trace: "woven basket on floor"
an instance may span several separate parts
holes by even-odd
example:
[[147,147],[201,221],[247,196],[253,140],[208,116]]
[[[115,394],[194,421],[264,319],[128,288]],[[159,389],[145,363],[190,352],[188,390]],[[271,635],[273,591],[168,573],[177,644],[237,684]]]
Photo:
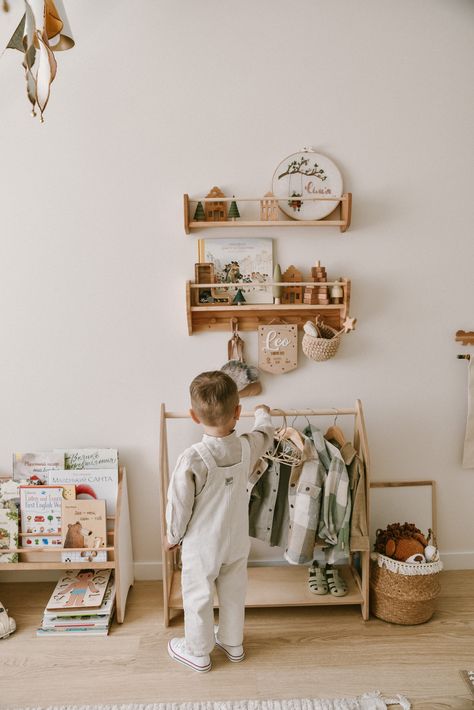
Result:
[[305,355],[310,359],[317,361],[324,361],[334,357],[338,349],[340,342],[340,334],[334,329],[326,324],[318,323],[318,329],[324,337],[315,337],[305,333],[302,340],[302,348]]
[[371,560],[370,589],[370,608],[373,615],[387,622],[408,625],[424,623],[431,618],[435,610],[435,602],[440,590],[439,574],[442,569],[441,561],[419,564],[410,564],[396,561],[377,552],[376,559]]

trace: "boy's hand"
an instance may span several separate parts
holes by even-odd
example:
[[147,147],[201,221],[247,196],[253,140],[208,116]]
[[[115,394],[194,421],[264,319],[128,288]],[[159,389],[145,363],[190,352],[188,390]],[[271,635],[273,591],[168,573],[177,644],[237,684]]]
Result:
[[263,409],[266,413],[270,413],[270,409],[267,405],[263,404],[260,404],[255,406],[254,411],[255,412],[259,409]]
[[178,543],[174,544],[171,544],[166,537],[165,541],[165,545],[164,543],[165,550],[170,551],[175,549],[180,546],[179,545]]

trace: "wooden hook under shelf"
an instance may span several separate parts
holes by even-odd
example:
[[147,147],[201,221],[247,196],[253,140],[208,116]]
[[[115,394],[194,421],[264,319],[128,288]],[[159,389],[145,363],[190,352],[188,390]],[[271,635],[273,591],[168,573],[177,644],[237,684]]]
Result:
[[470,331],[458,330],[456,333],[455,338],[456,342],[460,342],[464,345],[468,345],[470,344],[474,345],[474,331]]
[[457,359],[463,359],[470,360],[471,358],[470,354],[458,354],[457,357]]

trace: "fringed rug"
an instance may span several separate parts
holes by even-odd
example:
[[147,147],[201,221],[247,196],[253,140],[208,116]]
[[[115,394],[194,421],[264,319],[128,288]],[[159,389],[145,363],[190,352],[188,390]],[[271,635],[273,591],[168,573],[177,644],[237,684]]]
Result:
[[384,710],[388,708],[410,710],[411,706],[408,700],[400,695],[390,698],[383,697],[377,690],[357,697],[333,699],[302,699],[280,700],[243,700],[239,701],[170,703],[110,705],[65,705],[26,708],[22,710]]
[[464,671],[460,671],[461,675],[464,679],[466,682],[472,693],[474,696],[474,670],[462,670]]

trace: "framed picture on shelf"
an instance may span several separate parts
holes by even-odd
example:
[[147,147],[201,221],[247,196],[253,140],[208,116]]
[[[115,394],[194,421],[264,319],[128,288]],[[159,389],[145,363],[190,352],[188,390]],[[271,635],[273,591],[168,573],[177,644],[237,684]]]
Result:
[[[273,303],[271,286],[265,287],[265,282],[272,282],[273,266],[273,240],[269,238],[233,239],[203,239],[198,241],[198,258],[201,263],[213,264],[216,283],[239,284],[238,288],[230,289],[232,298],[240,291],[246,303]],[[248,286],[244,284],[253,284]]]

